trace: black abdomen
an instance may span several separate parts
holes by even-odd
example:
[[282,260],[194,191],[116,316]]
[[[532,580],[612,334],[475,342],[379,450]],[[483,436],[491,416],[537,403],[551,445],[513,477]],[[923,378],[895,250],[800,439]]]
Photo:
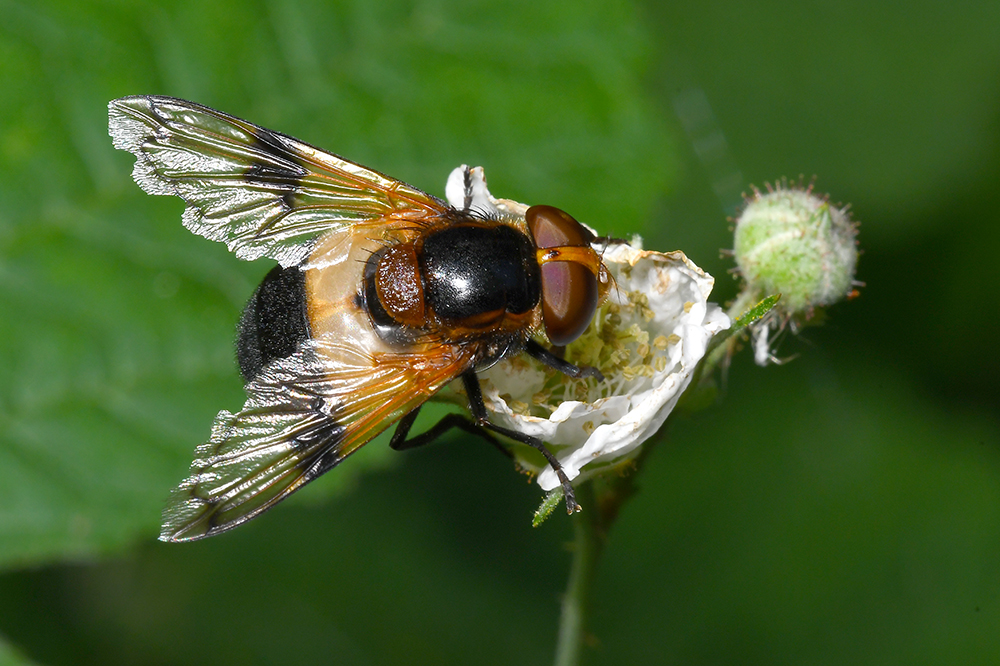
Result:
[[540,295],[539,269],[535,256],[535,249],[527,236],[506,225],[491,227],[480,224],[460,224],[442,230],[426,237],[423,243],[421,260],[427,300],[441,320],[459,323],[492,312],[525,313],[537,305]]
[[236,348],[238,364],[245,381],[249,382],[256,377],[267,364],[273,360],[290,356],[310,334],[307,316],[305,288],[305,273],[297,267],[283,268],[277,265],[265,277],[246,305],[239,322]]

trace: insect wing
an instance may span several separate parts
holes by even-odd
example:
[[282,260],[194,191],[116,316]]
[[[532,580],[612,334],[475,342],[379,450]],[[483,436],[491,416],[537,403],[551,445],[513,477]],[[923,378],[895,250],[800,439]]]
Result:
[[445,202],[397,180],[277,132],[263,128],[196,103],[163,96],[131,96],[109,102],[109,131],[115,147],[137,155],[132,177],[149,194],[180,196],[187,204],[182,223],[192,231],[209,239],[223,242],[241,259],[251,260],[267,255],[286,267],[299,264],[308,257],[313,239],[326,232],[357,226],[357,232],[368,233],[368,228],[413,228],[427,218],[439,216],[448,208]]
[[[175,489],[165,510],[161,541],[184,541],[210,536],[229,529],[261,513],[327,471],[424,401],[470,366],[471,356],[459,346],[441,346],[416,352],[366,354],[350,337],[340,340],[306,341],[297,353],[270,364],[246,387],[248,398],[240,413],[220,412],[215,421],[210,440],[197,448],[190,476]],[[327,359],[332,356],[340,359],[333,368]]]

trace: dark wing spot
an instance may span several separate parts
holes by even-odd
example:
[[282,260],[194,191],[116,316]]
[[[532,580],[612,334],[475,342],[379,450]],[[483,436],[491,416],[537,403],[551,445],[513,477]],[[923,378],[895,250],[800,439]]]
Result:
[[344,436],[346,428],[338,422],[336,407],[328,414],[321,405],[322,401],[318,401],[319,404],[313,404],[313,410],[321,421],[317,425],[293,440],[297,448],[314,451],[313,455],[306,457],[298,463],[298,467],[304,470],[304,482],[309,482],[333,468],[343,459],[339,445]]
[[339,448],[326,448],[323,453],[311,460],[313,466],[309,468],[305,475],[306,480],[310,481],[320,476],[334,467],[342,460]]
[[305,175],[282,165],[265,164],[261,162],[256,162],[244,175],[245,179],[254,183],[259,183],[277,186],[281,189],[293,189],[298,186],[298,179]]
[[295,207],[295,195],[301,183],[301,179],[307,175],[308,171],[302,164],[296,155],[283,145],[278,135],[264,130],[260,130],[254,134],[254,150],[271,158],[266,161],[262,158],[257,159],[243,175],[244,179],[251,184],[265,185],[269,188],[284,190],[281,199],[287,210]]
[[216,511],[211,511],[207,516],[207,524],[208,528],[206,534],[210,534],[216,530],[220,524],[220,513]]
[[143,96],[146,101],[147,101],[150,112],[157,118],[161,125],[166,126],[171,122],[170,118],[162,112],[155,96]]

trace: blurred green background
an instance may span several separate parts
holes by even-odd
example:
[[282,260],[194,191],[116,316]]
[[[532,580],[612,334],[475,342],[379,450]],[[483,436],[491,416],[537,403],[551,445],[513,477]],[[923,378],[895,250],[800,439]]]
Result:
[[651,249],[681,249],[718,279],[716,301],[732,299],[736,289],[718,249],[732,245],[728,220],[750,185],[803,175],[851,207],[861,226],[861,298],[834,308],[828,325],[784,342],[780,355],[801,354],[785,367],[756,368],[745,353],[732,366],[717,406],[673,421],[637,482],[640,490],[619,518],[598,572],[588,664],[890,664],[995,663],[1000,655],[1000,355],[996,352],[1000,231],[1000,4],[917,2],[489,2],[124,2],[0,1],[0,617],[0,664],[548,664],[552,657],[572,524],[559,512],[539,530],[529,524],[541,493],[488,448],[458,435],[427,449],[395,454],[380,440],[280,508],[225,536],[184,546],[157,543],[159,510],[218,411],[243,404],[230,341],[240,308],[270,264],[244,263],[181,227],[179,200],[146,196],[130,179],[132,156],[113,150],[105,129],[107,100],[128,94],[157,93],[192,99],[314,143],[441,195],[449,169],[462,163],[484,165],[494,195],[559,206],[609,235],[643,234]]

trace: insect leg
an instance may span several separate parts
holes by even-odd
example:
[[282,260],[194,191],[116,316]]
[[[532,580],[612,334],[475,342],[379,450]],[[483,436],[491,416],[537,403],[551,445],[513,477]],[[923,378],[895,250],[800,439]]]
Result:
[[615,237],[607,236],[600,236],[595,238],[590,242],[606,246],[616,244],[630,245],[629,241]]
[[600,371],[592,367],[579,367],[557,356],[532,339],[528,339],[525,348],[526,353],[542,363],[574,378],[594,377],[599,381],[604,381],[604,376]]
[[448,414],[443,417],[430,429],[411,438],[406,438],[420,410],[418,406],[399,421],[389,445],[395,450],[405,450],[415,448],[429,443],[436,439],[452,428],[458,428],[472,435],[479,437],[495,447],[508,458],[513,458],[511,452],[489,432],[467,420],[463,415],[454,413]]
[[576,501],[572,485],[557,458],[546,448],[541,440],[517,431],[493,424],[489,419],[483,398],[478,378],[474,371],[468,370],[462,374],[462,379],[470,404],[470,409],[477,425],[486,428],[534,448],[540,452],[547,460],[559,478],[563,491],[568,513],[581,510],[580,506]]

